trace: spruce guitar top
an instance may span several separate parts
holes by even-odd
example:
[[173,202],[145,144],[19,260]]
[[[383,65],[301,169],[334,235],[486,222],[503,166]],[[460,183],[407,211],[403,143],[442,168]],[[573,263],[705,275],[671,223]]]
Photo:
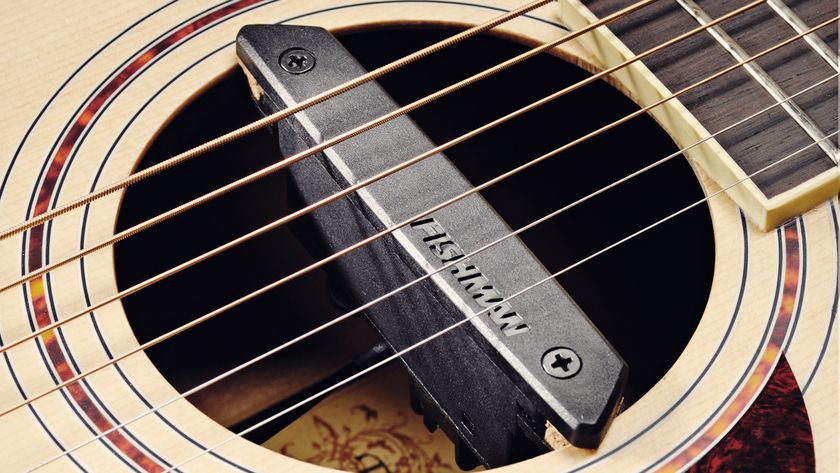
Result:
[[510,471],[839,471],[837,314],[840,295],[840,168],[838,164],[838,5],[821,0],[696,1],[692,0],[423,0],[236,0],[171,2],[24,4],[10,10],[3,20],[6,40],[0,193],[0,372],[0,456],[4,471],[281,471],[447,472],[485,468]]

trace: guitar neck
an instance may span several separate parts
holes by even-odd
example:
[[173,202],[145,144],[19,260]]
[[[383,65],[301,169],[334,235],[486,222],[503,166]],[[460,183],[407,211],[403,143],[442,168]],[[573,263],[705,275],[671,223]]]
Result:
[[[642,59],[643,67],[614,78],[643,105],[680,91],[738,63],[747,62],[742,66],[678,96],[680,104],[669,103],[665,110],[651,113],[669,129],[669,123],[682,120],[695,130],[696,136],[674,136],[680,146],[688,146],[700,139],[727,129],[687,155],[697,162],[723,187],[743,179],[749,181],[728,192],[760,228],[769,229],[834,195],[840,190],[840,173],[837,166],[837,80],[826,80],[837,73],[837,24],[830,25],[752,61],[751,57],[835,16],[837,12],[837,3],[820,0],[807,0],[785,4],[780,0],[769,0]],[[609,24],[609,32],[600,32],[601,38],[589,38],[589,47],[614,51],[601,57],[613,57],[616,63],[655,47],[668,38],[674,38],[748,4],[745,0],[721,2],[678,0],[655,3]],[[570,3],[574,22],[584,24],[633,4],[633,0],[584,0],[583,5]],[[644,90],[638,74],[654,74],[652,89]],[[766,166],[793,154],[790,158],[765,170]],[[748,119],[769,106],[773,109]],[[730,129],[730,125],[746,119],[743,124]]]

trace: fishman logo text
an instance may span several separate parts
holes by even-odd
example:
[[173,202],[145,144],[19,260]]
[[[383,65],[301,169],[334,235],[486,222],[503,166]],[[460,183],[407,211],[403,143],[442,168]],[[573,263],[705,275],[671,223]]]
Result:
[[[463,261],[454,264],[448,269],[464,290],[477,304],[486,309],[491,320],[500,327],[501,331],[507,336],[511,336],[529,331],[529,327],[518,313],[513,310],[511,306],[494,287],[475,265]],[[412,222],[410,226],[424,233],[423,241],[431,252],[445,265],[464,257],[464,252],[460,247],[432,217]]]

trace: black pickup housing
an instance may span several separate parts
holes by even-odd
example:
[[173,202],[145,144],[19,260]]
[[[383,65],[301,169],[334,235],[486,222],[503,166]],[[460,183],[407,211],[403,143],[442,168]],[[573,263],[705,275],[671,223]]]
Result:
[[[617,411],[629,368],[558,283],[553,279],[506,302],[499,302],[550,274],[516,236],[470,258],[461,257],[512,231],[481,195],[474,194],[397,230],[341,258],[335,266],[354,300],[362,304],[456,260],[457,264],[369,308],[365,314],[393,350],[401,350],[477,312],[492,309],[401,357],[414,382],[414,397],[430,426],[439,425],[454,440],[461,465],[469,466],[471,456],[488,467],[501,466],[549,449],[544,439],[547,420],[574,446],[597,448]],[[251,79],[257,105],[264,115],[281,110],[366,72],[328,31],[320,28],[282,25],[252,25],[242,28],[237,39],[237,56]],[[326,253],[336,252],[471,188],[470,183],[444,155],[437,154],[310,213]],[[315,202],[435,147],[410,118],[403,116],[292,165],[288,170],[294,188],[305,203]],[[275,126],[281,153],[288,157],[399,107],[376,82],[371,82],[299,113]],[[549,376],[542,367],[542,355],[556,347],[570,347],[581,359],[581,371],[565,380]],[[311,53],[316,65],[306,73],[291,73],[279,65],[280,56],[291,48],[302,48]]]

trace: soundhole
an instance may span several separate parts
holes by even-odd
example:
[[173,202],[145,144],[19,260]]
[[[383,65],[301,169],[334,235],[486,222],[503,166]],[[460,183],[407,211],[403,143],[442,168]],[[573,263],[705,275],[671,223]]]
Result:
[[[627,361],[631,371],[624,405],[630,406],[658,382],[682,352],[697,325],[709,293],[713,261],[713,237],[708,207],[700,206],[560,276],[561,283]],[[400,365],[394,365],[250,433],[247,438],[289,455],[333,467],[362,470],[381,460],[395,462],[389,448],[349,444],[391,429],[405,433],[415,446],[396,449],[414,460],[432,458],[455,469],[450,447],[438,431],[430,435],[409,408],[408,380]],[[340,282],[321,269],[286,284],[148,350],[147,354],[174,387],[182,392],[343,313],[354,306],[343,295]],[[124,307],[138,339],[145,342],[313,262],[292,225],[269,232],[124,299]],[[512,227],[517,228],[675,151],[675,144],[651,118],[645,115],[570,149],[482,193]],[[192,403],[220,423],[237,432],[302,398],[379,340],[363,319],[353,318],[188,397]],[[680,156],[521,235],[549,271],[558,270],[703,197],[703,193],[690,166]],[[204,205],[116,245],[115,258],[120,289],[135,284],[284,215],[300,206],[289,195],[286,175],[281,172]],[[447,151],[449,157],[475,185],[637,110],[637,106],[607,83],[599,81]],[[434,141],[439,144],[586,77],[588,73],[562,59],[544,54],[410,114]],[[273,136],[266,130],[244,138],[128,189],[119,213],[118,230],[133,225],[280,159]],[[237,69],[215,83],[184,108],[160,133],[138,165],[142,169],[257,118],[243,75]],[[404,104],[526,50],[522,44],[492,36],[481,36],[384,77],[380,82],[399,103]],[[339,38],[368,70],[452,34],[449,30],[427,27],[347,32]],[[340,460],[318,450],[336,448],[333,442],[367,452]],[[381,434],[383,446],[399,437]],[[472,423],[465,413],[460,421],[471,431]]]

